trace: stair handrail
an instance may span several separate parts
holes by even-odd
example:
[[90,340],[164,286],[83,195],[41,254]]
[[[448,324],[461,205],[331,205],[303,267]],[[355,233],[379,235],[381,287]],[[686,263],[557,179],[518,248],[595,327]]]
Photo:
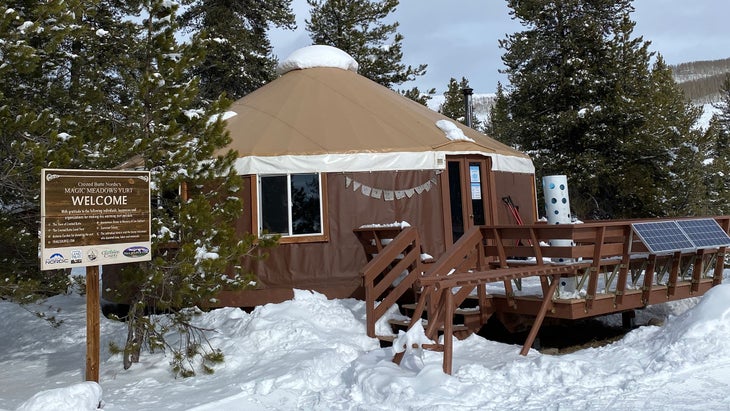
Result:
[[[365,290],[366,318],[367,334],[371,337],[376,338],[375,324],[409,289],[413,287],[423,271],[423,264],[421,260],[421,244],[417,229],[413,227],[405,227],[389,242],[366,264],[360,272]],[[366,230],[373,231],[373,238],[378,242],[377,227]],[[395,280],[401,280],[398,284],[394,286]],[[378,299],[380,303],[376,306]]]
[[478,259],[484,254],[479,252],[479,248],[482,243],[483,237],[480,226],[475,226],[466,231],[453,246],[447,249],[446,253],[437,260],[424,275],[424,277],[436,277],[447,276],[453,271],[463,271],[469,268],[475,268],[463,266],[469,264],[471,255]]

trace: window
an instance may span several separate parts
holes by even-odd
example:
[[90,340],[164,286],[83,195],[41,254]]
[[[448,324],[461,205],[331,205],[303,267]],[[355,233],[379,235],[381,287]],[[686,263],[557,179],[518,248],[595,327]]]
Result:
[[323,226],[322,187],[320,174],[316,173],[303,174],[269,175],[259,177],[259,225],[260,231],[279,234],[283,237],[310,236],[320,236],[324,234]]

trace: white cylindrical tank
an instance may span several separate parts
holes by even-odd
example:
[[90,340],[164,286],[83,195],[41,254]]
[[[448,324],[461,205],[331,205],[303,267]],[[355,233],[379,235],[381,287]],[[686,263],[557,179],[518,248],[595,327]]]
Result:
[[568,192],[567,179],[566,175],[543,176],[543,188],[546,207],[546,217],[549,224],[568,224],[572,222],[571,218],[569,196]]
[[[543,177],[543,188],[546,210],[546,217],[549,224],[572,224],[572,219],[570,209],[570,204],[568,191],[567,178],[565,175],[554,175]],[[560,292],[572,293],[576,292],[577,278],[561,278]],[[575,244],[569,239],[551,239],[548,243],[552,246],[572,246]],[[567,262],[562,258],[554,258],[553,262]]]

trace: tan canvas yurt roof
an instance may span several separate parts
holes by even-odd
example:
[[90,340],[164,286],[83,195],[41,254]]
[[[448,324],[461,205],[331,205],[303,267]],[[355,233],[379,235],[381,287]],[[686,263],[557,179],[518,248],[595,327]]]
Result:
[[239,174],[254,174],[292,172],[318,172],[395,170],[444,169],[446,154],[479,154],[491,156],[494,169],[523,173],[534,173],[534,168],[528,156],[413,101],[356,73],[357,63],[346,53],[328,46],[310,46],[297,51],[280,65],[282,76],[232,104],[226,125],[233,140],[229,147],[238,151],[240,157],[236,166]]

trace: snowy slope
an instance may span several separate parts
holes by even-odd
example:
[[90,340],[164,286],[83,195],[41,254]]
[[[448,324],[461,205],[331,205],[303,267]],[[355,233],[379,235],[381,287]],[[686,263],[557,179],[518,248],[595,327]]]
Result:
[[[488,123],[491,108],[496,98],[496,94],[490,93],[483,94],[473,94],[473,110],[477,118],[484,124]],[[712,116],[719,111],[713,107],[713,104],[702,104],[703,113],[697,122],[697,127],[703,130],[707,128],[712,117]],[[439,111],[440,107],[444,103],[445,99],[443,95],[434,95],[428,102],[428,107],[435,111]]]

